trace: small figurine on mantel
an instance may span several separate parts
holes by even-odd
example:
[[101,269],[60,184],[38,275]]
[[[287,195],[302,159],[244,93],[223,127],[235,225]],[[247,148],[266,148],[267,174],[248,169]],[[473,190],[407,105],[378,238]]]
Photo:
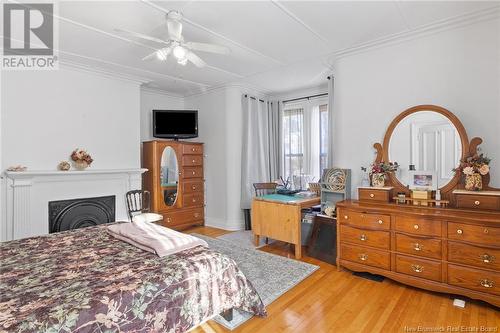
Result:
[[465,189],[471,191],[478,191],[482,190],[483,186],[483,182],[482,177],[487,175],[490,171],[489,164],[491,161],[491,159],[487,157],[483,153],[479,153],[461,160],[459,166],[452,171],[458,172],[462,172],[465,176]]

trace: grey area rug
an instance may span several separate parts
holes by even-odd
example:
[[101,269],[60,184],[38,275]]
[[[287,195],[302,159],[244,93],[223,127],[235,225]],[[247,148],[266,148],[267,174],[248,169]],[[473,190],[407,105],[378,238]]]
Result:
[[241,230],[239,231],[231,232],[218,237],[216,238],[236,243],[243,247],[253,249],[262,247],[272,243],[274,241],[271,239],[268,240],[268,244],[265,244],[265,237],[260,238],[259,246],[255,247],[254,240],[253,232],[250,230]]
[[[220,239],[216,239],[198,234],[192,234],[198,237],[204,239],[208,244],[211,249],[225,254],[236,262],[241,270],[252,284],[260,296],[264,304],[267,306],[279,297],[302,281],[320,267],[318,266],[291,259],[242,246],[238,243]],[[233,330],[251,318],[251,314],[241,311],[235,310],[233,314],[233,320],[229,322],[220,316],[215,317],[214,320],[230,330]]]

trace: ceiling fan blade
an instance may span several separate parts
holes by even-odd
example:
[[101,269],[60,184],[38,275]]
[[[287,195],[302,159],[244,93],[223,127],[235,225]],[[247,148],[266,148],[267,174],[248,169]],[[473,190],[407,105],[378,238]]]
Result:
[[157,55],[157,51],[154,52],[142,58],[143,62],[144,61],[150,60],[156,57]]
[[[172,52],[172,47],[167,47],[158,50],[142,58],[143,61],[150,60],[154,58],[158,58],[160,60],[165,61],[170,53]],[[161,54],[159,57],[158,53],[161,52]]]
[[173,19],[167,17],[167,26],[169,37],[171,40],[178,41],[182,41],[182,24],[179,20]]
[[200,68],[206,66],[207,64],[202,59],[192,52],[189,51],[186,55],[186,58],[190,61],[196,66]]
[[187,42],[183,44],[187,47],[187,48],[200,51],[213,53],[224,54],[228,54],[230,53],[230,49],[224,46],[213,44],[194,42]]
[[170,42],[155,37],[149,36],[144,34],[126,30],[120,29],[113,29],[117,32],[138,38],[139,38],[164,44],[169,44]]

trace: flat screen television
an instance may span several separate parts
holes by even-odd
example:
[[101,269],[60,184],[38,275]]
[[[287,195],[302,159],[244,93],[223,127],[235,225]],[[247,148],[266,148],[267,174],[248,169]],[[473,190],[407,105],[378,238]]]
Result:
[[194,138],[198,137],[198,110],[153,110],[153,136],[156,138],[162,138],[179,139]]

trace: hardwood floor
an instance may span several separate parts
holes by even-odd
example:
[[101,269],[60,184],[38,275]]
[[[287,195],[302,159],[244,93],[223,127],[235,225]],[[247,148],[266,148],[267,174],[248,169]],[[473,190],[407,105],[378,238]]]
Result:
[[[478,301],[468,300],[464,309],[452,306],[453,298],[445,294],[440,294],[409,287],[387,279],[382,282],[376,282],[354,276],[348,271],[337,272],[337,267],[303,255],[302,261],[320,266],[320,269],[267,307],[268,318],[253,318],[232,332],[264,333],[285,332],[434,332],[489,332],[500,332],[500,309]],[[289,246],[283,243],[274,243],[263,248],[263,251],[294,258]],[[191,331],[197,333],[231,332],[212,320]],[[223,230],[207,227],[197,227],[186,231],[217,237],[228,232]]]

